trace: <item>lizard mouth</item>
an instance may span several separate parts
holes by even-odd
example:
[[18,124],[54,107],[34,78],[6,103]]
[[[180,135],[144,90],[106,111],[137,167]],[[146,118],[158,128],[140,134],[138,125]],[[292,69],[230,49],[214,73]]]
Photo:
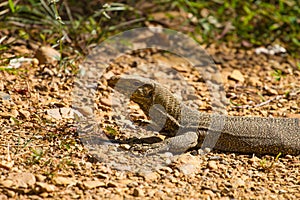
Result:
[[111,77],[108,81],[108,86],[110,86],[110,87],[114,88],[120,79],[120,77],[118,76],[115,76]]

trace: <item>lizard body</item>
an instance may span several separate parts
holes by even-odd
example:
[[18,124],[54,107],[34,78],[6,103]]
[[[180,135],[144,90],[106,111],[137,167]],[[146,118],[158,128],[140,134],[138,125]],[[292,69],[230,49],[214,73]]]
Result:
[[[129,76],[114,77],[108,81],[109,85],[118,91],[128,96],[133,101],[138,104],[145,114],[150,117],[154,124],[161,129],[160,131],[169,137],[156,147],[153,143],[154,148],[153,152],[161,152],[168,151],[176,153],[181,153],[193,147],[199,146],[206,147],[213,147],[218,150],[224,151],[244,153],[269,154],[276,154],[280,153],[297,155],[300,154],[300,132],[299,119],[295,118],[274,118],[252,117],[228,116],[204,113],[191,109],[180,102],[169,90],[158,83],[149,79],[127,75]],[[221,126],[213,126],[215,122],[221,122]]]

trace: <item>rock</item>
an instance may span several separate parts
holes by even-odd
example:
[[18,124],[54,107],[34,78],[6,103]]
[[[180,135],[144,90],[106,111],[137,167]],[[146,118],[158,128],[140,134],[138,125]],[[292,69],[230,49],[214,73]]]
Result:
[[53,109],[47,109],[46,111],[47,115],[48,115],[56,120],[61,120],[62,118],[61,113],[60,115],[60,110],[57,108]]
[[208,162],[208,168],[215,170],[219,169],[218,168],[218,166],[216,162],[216,161],[212,160]]
[[133,196],[137,197],[141,197],[144,196],[144,192],[139,188],[135,188],[133,192]]
[[245,186],[245,181],[240,178],[235,178],[237,179],[232,179],[231,182],[233,188],[236,188]]
[[10,100],[11,99],[10,95],[4,92],[1,92],[0,90],[0,99],[5,100]]
[[25,172],[20,172],[18,173],[13,173],[9,175],[8,179],[13,181],[16,188],[29,188],[33,187],[33,186],[36,182],[35,176],[31,173]]
[[40,187],[41,191],[52,192],[56,191],[56,189],[55,185],[50,184],[42,182],[38,182],[37,181],[36,186]]
[[61,54],[57,51],[51,47],[47,46],[43,46],[39,48],[36,53],[35,56],[39,61],[40,64],[50,64],[54,65],[57,64],[61,57]]
[[7,161],[3,160],[2,162],[1,160],[0,167],[0,168],[7,169],[5,170],[10,170],[13,166],[14,165],[14,161],[12,160]]
[[251,85],[256,86],[261,86],[264,84],[260,81],[259,77],[249,77],[249,80],[248,80]]
[[87,189],[92,189],[94,188],[106,186],[106,185],[103,181],[97,180],[93,180],[95,181],[83,181],[83,186]]
[[59,177],[54,177],[53,180],[55,184],[60,185],[73,185],[77,183],[77,181],[73,178],[58,176]]
[[232,80],[238,81],[243,83],[245,80],[245,79],[242,73],[238,70],[233,70],[233,71],[229,76],[229,78],[234,79]]
[[196,172],[203,161],[199,159],[200,158],[196,156],[192,156],[191,154],[183,154],[179,156],[177,161],[181,164],[178,165],[178,169],[181,170],[179,171],[186,175],[190,175]]
[[12,115],[15,119],[18,115],[19,117],[19,113],[16,109],[12,109],[11,112]]
[[43,182],[43,180],[44,182],[47,177],[40,174],[36,174],[35,176],[36,176],[37,181]]
[[23,118],[28,119],[29,119],[29,118],[31,114],[29,111],[21,109],[20,111],[19,109],[19,112]]
[[5,119],[10,119],[12,116],[12,114],[8,112],[0,112],[0,117],[7,118]]
[[110,181],[107,185],[107,187],[111,187],[118,188],[118,184],[115,182]]
[[103,105],[111,107],[112,105],[112,101],[109,99],[105,98],[101,98],[100,101]]
[[1,185],[7,188],[9,188],[15,183],[11,180],[4,180],[0,182]]
[[88,117],[93,115],[93,108],[89,106],[84,106],[76,108],[76,113],[80,118],[80,114],[82,116]]
[[15,197],[16,193],[14,191],[10,190],[7,191],[7,196],[9,197],[13,197],[11,198]]
[[60,108],[60,111],[62,118],[67,119],[73,119],[74,117],[74,113],[73,109],[65,107],[61,107],[63,108]]
[[268,94],[269,95],[278,95],[278,92],[274,89],[271,88],[267,86],[264,87],[264,88]]
[[197,166],[196,166],[192,164],[184,164],[178,167],[178,168],[183,174],[188,175],[195,173],[197,169]]
[[138,174],[146,180],[144,181],[153,181],[158,179],[158,176],[156,172],[148,171],[143,171]]

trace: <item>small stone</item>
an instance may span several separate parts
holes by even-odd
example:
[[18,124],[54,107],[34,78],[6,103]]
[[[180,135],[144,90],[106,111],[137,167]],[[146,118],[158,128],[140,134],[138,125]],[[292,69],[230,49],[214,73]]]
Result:
[[41,182],[37,182],[36,185],[37,186],[39,186],[42,190],[43,191],[50,192],[54,192],[56,189],[55,185],[50,184]]
[[77,181],[73,178],[58,176],[59,177],[54,177],[53,180],[55,184],[60,185],[72,185],[76,184]]
[[141,197],[144,196],[144,192],[139,188],[135,188],[133,192],[133,196],[137,197]]
[[40,64],[53,64],[53,65],[57,64],[61,57],[61,54],[57,51],[51,47],[47,46],[43,46],[39,48],[36,53],[35,56],[38,60]]
[[118,187],[118,184],[114,182],[110,182],[106,185],[109,187]]
[[5,187],[8,188],[9,188],[13,185],[13,181],[11,180],[3,180],[5,181],[1,181],[0,184]]
[[249,77],[249,80],[248,80],[251,85],[254,86],[261,86],[264,84],[260,81],[259,77]]
[[61,120],[62,118],[61,113],[60,115],[60,111],[57,107],[56,109],[47,109],[46,111],[47,115],[48,115],[56,120]]
[[14,161],[13,160],[7,161],[3,160],[0,164],[0,168],[7,169],[5,170],[10,170],[13,166],[14,165]]
[[267,86],[265,86],[264,89],[266,90],[269,95],[278,95],[278,92],[274,89],[271,88]]
[[207,194],[211,197],[214,197],[215,195],[216,194],[212,191],[207,189],[202,192],[206,194]]
[[19,112],[23,118],[28,119],[29,119],[30,115],[31,115],[29,111],[21,109],[20,111],[19,109]]
[[37,58],[33,58],[32,61],[33,66],[37,67],[39,64],[39,60]]
[[60,107],[60,111],[62,118],[67,119],[73,119],[74,118],[74,114],[73,109],[65,107],[61,108]]
[[237,188],[240,187],[245,186],[245,181],[240,178],[236,178],[236,179],[231,180],[232,186],[233,188]]
[[218,169],[218,165],[217,165],[216,161],[212,160],[210,161],[208,161],[208,166],[210,169],[217,170]]
[[38,182],[39,180],[41,182],[45,181],[46,178],[47,177],[40,174],[36,174],[35,176]]
[[230,78],[237,81],[242,82],[246,81],[245,80],[245,79],[242,73],[238,70],[233,70],[232,74],[229,75],[229,79]]
[[11,99],[10,95],[4,92],[1,92],[0,90],[0,99],[5,100],[10,100]]
[[46,198],[50,195],[49,194],[48,192],[44,192],[38,195],[42,197],[44,198]]
[[16,193],[14,191],[10,190],[7,191],[7,196],[9,197],[13,197],[11,198],[15,197]]
[[111,107],[112,105],[112,101],[109,99],[105,98],[101,98],[100,101],[103,105]]
[[19,172],[21,173],[16,173],[10,174],[8,178],[13,181],[15,186],[18,188],[25,188],[32,187],[36,182],[35,176],[31,173],[25,172]]
[[198,167],[192,164],[184,164],[178,167],[178,168],[183,174],[187,175],[194,174],[192,173],[196,172],[197,168]]
[[0,112],[0,117],[2,117],[6,119],[10,119],[12,116],[12,114],[8,112]]
[[91,107],[87,106],[81,106],[83,107],[79,107],[75,109],[82,115],[86,117],[92,116],[93,114],[93,109]]
[[83,181],[83,186],[87,189],[92,189],[94,188],[106,186],[106,185],[103,181],[97,180],[93,180],[95,181]]
[[19,114],[19,113],[16,109],[12,109],[11,112],[12,116],[16,118]]
[[98,178],[107,179],[110,177],[106,174],[100,172],[96,174]]
[[173,68],[179,72],[187,72],[188,71],[188,67],[181,64],[178,65],[174,64],[176,65],[172,65],[172,69]]
[[145,180],[146,181],[152,181],[157,180],[158,176],[156,172],[148,171],[144,171],[139,174],[139,175],[143,177]]
[[119,147],[126,150],[128,150],[132,147],[128,144],[121,144]]

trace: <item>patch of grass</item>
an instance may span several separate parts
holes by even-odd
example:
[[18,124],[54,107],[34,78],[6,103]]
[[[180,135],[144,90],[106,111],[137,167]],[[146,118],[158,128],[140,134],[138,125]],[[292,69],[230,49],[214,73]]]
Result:
[[276,70],[275,69],[271,75],[274,77],[276,81],[280,81],[283,76],[284,78],[284,75],[282,71],[277,69]]
[[[7,2],[1,4],[0,7],[4,12],[0,12],[0,29],[11,29],[16,30],[21,34],[25,34],[28,40],[37,41],[42,44],[52,45],[54,47],[58,47],[63,56],[59,64],[64,65],[69,64],[75,60],[81,55],[88,53],[88,46],[91,44],[99,43],[110,35],[136,27],[146,26],[146,22],[151,22],[153,18],[151,14],[157,12],[166,12],[166,18],[174,19],[167,11],[182,11],[187,14],[186,20],[177,26],[169,28],[183,31],[185,26],[193,27],[193,31],[188,33],[200,43],[209,43],[218,41],[229,42],[243,46],[266,46],[269,44],[279,44],[284,47],[295,56],[299,56],[300,40],[299,31],[300,33],[300,3],[296,0],[281,0],[274,2],[252,0],[248,1],[228,0],[214,0],[210,1],[200,0],[193,1],[187,0],[157,0],[152,2],[140,1],[136,2],[130,1],[117,1],[106,3],[93,0],[89,1],[36,0],[22,1],[17,1],[7,0]],[[0,51],[9,49],[9,46],[0,43]],[[152,6],[145,6],[152,3]],[[75,54],[79,56],[71,57]]]
[[296,56],[299,54],[300,40],[300,25],[299,27],[300,19],[300,3],[296,0],[281,0],[274,2],[252,0],[248,1],[228,0],[216,0],[210,1],[198,0],[194,1],[184,0],[177,0],[173,1],[169,0],[158,0],[157,4],[171,5],[170,8],[177,8],[193,15],[195,17],[189,19],[191,23],[195,24],[197,27],[195,32],[190,34],[202,35],[203,42],[209,42],[217,40],[224,41],[231,41],[237,43],[247,42],[256,45],[265,45],[274,43],[278,43],[285,47]]
[[32,153],[30,163],[33,164],[38,164],[43,156],[44,154],[43,150],[41,149],[32,149]]

